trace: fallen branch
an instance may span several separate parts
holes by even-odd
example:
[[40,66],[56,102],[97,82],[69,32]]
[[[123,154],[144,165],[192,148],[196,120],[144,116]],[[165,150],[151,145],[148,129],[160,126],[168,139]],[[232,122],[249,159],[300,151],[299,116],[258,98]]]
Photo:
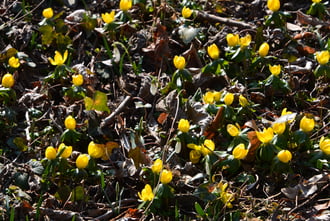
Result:
[[206,20],[209,22],[216,23],[220,23],[231,26],[235,26],[242,29],[253,29],[257,28],[253,25],[240,21],[234,20],[229,18],[225,18],[210,14],[207,13],[202,11],[195,11],[197,15],[196,19],[205,20]]
[[125,98],[119,106],[107,117],[103,120],[101,124],[101,128],[107,125],[112,122],[114,117],[119,114],[126,105],[131,99],[133,97],[129,96],[126,96]]

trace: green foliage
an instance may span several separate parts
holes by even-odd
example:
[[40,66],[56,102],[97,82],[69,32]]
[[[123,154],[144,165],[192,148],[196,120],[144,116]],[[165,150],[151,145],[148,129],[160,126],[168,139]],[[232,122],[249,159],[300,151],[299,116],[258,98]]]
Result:
[[94,95],[93,93],[93,98],[87,97],[84,98],[84,101],[86,110],[90,110],[105,111],[109,113],[110,113],[110,110],[108,106],[107,105],[107,95],[104,93],[100,91],[95,91]]

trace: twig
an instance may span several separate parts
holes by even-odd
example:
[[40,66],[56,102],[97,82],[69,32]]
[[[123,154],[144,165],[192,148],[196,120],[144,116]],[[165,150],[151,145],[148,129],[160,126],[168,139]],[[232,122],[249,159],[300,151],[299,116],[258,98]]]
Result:
[[257,28],[255,26],[241,21],[237,21],[229,18],[225,18],[210,14],[207,13],[202,11],[196,11],[197,17],[195,18],[199,19],[206,20],[210,22],[216,23],[220,23],[231,26],[235,26],[239,28],[248,29],[253,29]]
[[109,116],[104,119],[101,124],[101,128],[107,125],[112,122],[114,117],[119,114],[126,105],[131,99],[132,97],[128,95],[129,96],[126,96],[124,100],[122,102],[117,108],[116,110],[112,112]]

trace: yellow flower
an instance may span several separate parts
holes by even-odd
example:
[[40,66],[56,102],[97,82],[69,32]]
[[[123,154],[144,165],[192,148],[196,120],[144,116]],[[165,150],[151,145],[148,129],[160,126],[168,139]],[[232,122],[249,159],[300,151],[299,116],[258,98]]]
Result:
[[160,176],[160,180],[162,184],[167,184],[171,182],[173,177],[172,172],[168,170],[164,169],[164,171],[163,169]]
[[308,132],[312,131],[315,125],[315,122],[313,118],[308,118],[305,116],[301,119],[300,124],[300,129],[305,132]]
[[234,99],[234,94],[230,93],[226,93],[226,96],[225,94],[223,101],[224,99],[224,103],[228,106],[229,106],[233,103]]
[[239,103],[242,107],[246,107],[249,103],[247,99],[242,95],[239,95]]
[[13,56],[9,58],[8,62],[9,66],[13,67],[14,68],[18,68],[20,66],[20,62],[19,59]]
[[238,34],[234,34],[230,33],[226,35],[227,44],[232,47],[238,45],[239,43],[239,36]]
[[[282,116],[288,115],[293,113],[291,111],[287,111],[287,108],[284,108],[281,113],[281,117]],[[290,119],[292,120],[288,120],[289,123],[292,123],[294,119]]]
[[129,10],[132,6],[132,0],[120,0],[120,6],[119,4],[120,10],[125,11]]
[[72,82],[74,86],[81,86],[83,84],[84,80],[84,79],[83,75],[79,74],[75,75],[73,75],[72,78]]
[[76,128],[76,120],[70,115],[71,116],[67,116],[64,122],[66,129],[73,130]]
[[104,160],[109,160],[110,155],[111,155],[114,148],[119,148],[119,144],[117,142],[109,141],[105,144],[104,151],[104,153],[101,159]]
[[213,44],[207,47],[208,55],[213,59],[218,59],[219,57],[220,51],[216,44]]
[[65,158],[71,157],[70,156],[72,152],[72,146],[67,146],[63,143],[61,143],[58,148],[58,151],[56,152],[61,153],[60,157]]
[[76,167],[80,169],[82,169],[86,168],[89,162],[89,156],[86,154],[81,154],[77,157],[76,162]]
[[330,155],[330,139],[326,138],[328,139],[325,139],[324,135],[320,140],[319,144],[320,148],[322,151],[323,152],[328,155]]
[[182,16],[187,19],[188,18],[191,16],[193,11],[189,8],[188,9],[185,5],[182,10]]
[[221,192],[220,194],[220,198],[222,202],[227,206],[225,207],[231,208],[234,206],[230,203],[234,200],[234,194],[229,193],[226,189],[228,187],[228,183],[224,183],[220,182],[218,185],[218,189],[219,187]]
[[200,159],[201,155],[200,151],[198,151],[194,149],[190,151],[189,155],[190,161],[194,164],[198,163]]
[[180,119],[179,123],[178,124],[178,128],[181,132],[186,133],[188,132],[190,128],[190,124],[188,120],[184,119]]
[[213,104],[214,102],[214,97],[213,92],[209,91],[205,93],[203,97],[203,99],[204,103],[209,104]]
[[237,160],[243,159],[247,156],[248,152],[247,148],[246,150],[245,147],[245,146],[242,142],[241,144],[239,144],[234,148],[232,153],[235,159],[239,159]]
[[182,56],[178,56],[176,55],[173,60],[174,65],[176,68],[180,70],[184,69],[184,68],[186,64],[185,58]]
[[48,19],[53,17],[53,9],[51,8],[47,8],[45,9],[44,9],[42,13],[43,17],[47,18]]
[[207,139],[203,142],[205,143],[201,146],[201,153],[205,156],[213,152],[215,148],[215,145],[213,141],[209,139]]
[[139,191],[138,194],[139,198],[143,201],[151,201],[154,197],[154,196],[151,186],[148,184],[146,184],[144,189],[142,189],[141,194]]
[[323,0],[312,0],[313,3],[319,3]]
[[107,13],[102,13],[101,16],[103,21],[108,24],[113,22],[115,18],[115,11],[111,11],[110,13],[106,12]]
[[54,147],[50,146],[46,148],[45,153],[45,157],[50,160],[52,160],[56,158],[56,149]]
[[277,156],[280,161],[284,163],[288,163],[292,158],[292,155],[290,151],[286,150],[281,150],[277,155]]
[[329,51],[322,51],[320,52],[316,52],[316,59],[320,65],[324,65],[328,63],[329,61],[330,55]]
[[220,101],[222,93],[223,92],[218,91],[214,91],[216,92],[213,92],[214,101],[216,102]]
[[260,45],[258,52],[261,57],[263,57],[267,56],[267,55],[269,51],[269,44],[266,42],[264,42],[264,43]]
[[2,78],[2,83],[1,81],[2,86],[6,88],[10,88],[13,87],[13,86],[15,82],[15,80],[12,74],[9,73],[5,74]]
[[97,144],[92,141],[91,141],[88,146],[88,153],[91,157],[96,158],[101,158],[104,154],[104,144]]
[[236,126],[232,124],[228,124],[226,127],[227,131],[231,136],[235,137],[239,135],[240,134],[240,130],[239,127]]
[[262,143],[268,143],[273,139],[274,133],[272,128],[270,126],[268,129],[264,128],[262,132],[260,132],[256,131],[257,137]]
[[161,171],[163,167],[163,163],[161,159],[156,159],[158,160],[155,160],[151,168],[151,171],[152,169],[153,173],[157,173],[157,174],[161,172],[159,171]]
[[251,41],[251,35],[249,34],[245,35],[247,36],[242,37],[239,39],[239,43],[242,49],[243,48],[248,47],[250,45]]
[[281,70],[281,65],[272,65],[274,66],[269,65],[269,69],[272,75],[277,76],[280,74]]
[[52,65],[55,65],[60,66],[64,64],[67,59],[68,55],[68,51],[67,50],[65,51],[63,57],[62,55],[59,51],[55,51],[55,54],[54,59],[50,58],[48,58],[48,59]]
[[273,130],[275,133],[280,135],[281,133],[282,135],[285,130],[286,128],[286,123],[284,122],[280,123],[274,123],[272,126]]
[[280,8],[280,1],[278,0],[268,0],[267,3],[267,5],[268,9],[274,12],[278,11]]

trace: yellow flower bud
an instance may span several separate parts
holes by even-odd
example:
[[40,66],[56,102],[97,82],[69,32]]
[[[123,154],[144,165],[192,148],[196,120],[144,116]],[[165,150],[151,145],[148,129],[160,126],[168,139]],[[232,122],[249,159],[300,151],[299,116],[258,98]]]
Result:
[[76,120],[70,115],[71,116],[67,116],[64,122],[66,129],[73,130],[76,128]]
[[77,157],[76,162],[76,167],[80,169],[83,169],[87,167],[89,162],[89,156],[86,154],[81,154]]
[[251,41],[251,35],[249,34],[245,35],[247,36],[242,37],[239,39],[239,43],[242,49],[243,48],[248,47],[250,45]]
[[14,87],[13,86],[15,82],[13,75],[9,73],[8,73],[6,74],[2,77],[2,81],[1,83],[3,87],[8,88]]
[[267,56],[267,55],[269,51],[269,44],[266,42],[264,42],[264,43],[260,45],[258,52],[261,57],[263,57]]
[[72,146],[67,146],[63,143],[61,143],[58,148],[58,152],[61,153],[60,157],[65,158],[71,157],[70,156],[72,152]]
[[52,65],[55,65],[60,66],[64,64],[67,59],[68,55],[68,51],[66,50],[63,55],[62,57],[62,55],[59,51],[55,51],[55,54],[54,59],[50,58],[48,58],[48,59]]
[[268,0],[267,3],[267,5],[268,9],[274,12],[278,11],[280,8],[280,1],[278,0]]
[[247,156],[248,152],[248,151],[249,150],[245,149],[245,145],[242,143],[238,145],[234,148],[232,153],[234,158],[239,160],[243,159]]
[[273,139],[274,135],[273,129],[270,126],[268,129],[264,128],[262,132],[260,132],[256,131],[257,137],[262,143],[268,143]]
[[328,63],[329,61],[330,55],[329,51],[323,51],[319,52],[316,52],[316,58],[317,62],[321,65],[324,65]]
[[163,169],[160,176],[160,180],[162,184],[167,184],[171,182],[173,177],[172,172],[168,170],[164,169],[164,171]]
[[188,120],[184,119],[180,119],[179,123],[178,124],[178,128],[181,132],[186,133],[188,132],[190,128],[190,124]]
[[315,123],[314,119],[313,118],[309,118],[305,116],[301,119],[300,124],[300,129],[305,132],[307,133],[308,132],[312,131],[314,129]]
[[323,0],[312,0],[313,3],[319,3]]
[[214,96],[213,92],[209,91],[205,93],[203,97],[203,99],[204,103],[209,104],[213,104],[214,102]]
[[288,163],[292,158],[292,155],[290,151],[286,150],[281,150],[277,155],[277,156],[280,161],[284,163]]
[[103,21],[108,24],[113,22],[115,19],[115,11],[111,11],[110,13],[106,12],[107,13],[102,13],[101,16]]
[[200,151],[195,150],[191,150],[189,154],[190,161],[194,164],[198,163],[200,159],[201,155]]
[[43,17],[47,18],[48,19],[53,17],[53,9],[51,8],[47,8],[45,9],[44,9],[42,13]]
[[203,142],[205,143],[201,146],[201,152],[203,155],[204,156],[205,156],[213,152],[215,148],[215,145],[213,141],[209,139],[207,139]]
[[214,101],[216,102],[220,101],[222,93],[223,92],[218,91],[220,92],[214,91],[216,92],[213,92]]
[[213,60],[214,58],[214,60],[219,58],[220,51],[216,44],[213,44],[207,47],[208,54]]
[[274,123],[272,126],[273,130],[275,133],[280,135],[281,133],[282,135],[285,130],[286,128],[286,123],[284,122],[280,123]]
[[228,106],[229,106],[233,103],[234,99],[234,94],[230,93],[226,93],[226,96],[225,94],[223,101],[224,99],[224,103]]
[[185,5],[182,10],[182,16],[187,19],[188,18],[191,16],[193,11],[189,8],[188,9]]
[[130,8],[131,10],[132,4],[132,0],[120,0],[120,6],[119,4],[120,10],[125,11],[129,10]]
[[88,146],[88,154],[93,158],[101,158],[104,154],[104,144],[97,144],[92,141],[91,141]]
[[232,124],[228,124],[226,127],[227,131],[231,136],[235,137],[239,135],[240,133],[240,129],[234,125]]
[[281,70],[281,65],[275,65],[273,66],[269,65],[269,69],[272,74],[272,75],[277,76],[280,74]]
[[157,174],[161,172],[159,171],[161,171],[163,167],[163,163],[161,159],[156,159],[158,160],[155,160],[151,168],[152,172]]
[[239,104],[243,107],[244,107],[248,106],[249,102],[248,101],[243,95],[239,95]]
[[324,154],[325,153],[326,155],[330,155],[330,139],[326,138],[328,139],[325,139],[324,135],[320,140],[319,144],[320,148]]
[[50,146],[46,148],[45,153],[45,157],[50,160],[52,160],[56,158],[56,149],[54,147]]
[[239,36],[238,34],[234,34],[230,33],[226,35],[227,44],[232,47],[238,45],[239,43]]
[[184,69],[184,68],[186,64],[185,58],[182,56],[178,56],[176,55],[173,60],[174,65],[176,68],[180,70]]
[[8,61],[9,66],[14,68],[18,68],[20,66],[20,62],[19,59],[13,56],[14,57],[10,57]]
[[72,82],[74,86],[81,86],[83,84],[84,80],[84,79],[83,75],[79,74],[75,75],[73,75],[72,78]]
[[148,184],[146,184],[144,189],[142,189],[141,194],[139,191],[138,194],[139,198],[143,201],[151,201],[154,197],[154,196],[151,186]]

